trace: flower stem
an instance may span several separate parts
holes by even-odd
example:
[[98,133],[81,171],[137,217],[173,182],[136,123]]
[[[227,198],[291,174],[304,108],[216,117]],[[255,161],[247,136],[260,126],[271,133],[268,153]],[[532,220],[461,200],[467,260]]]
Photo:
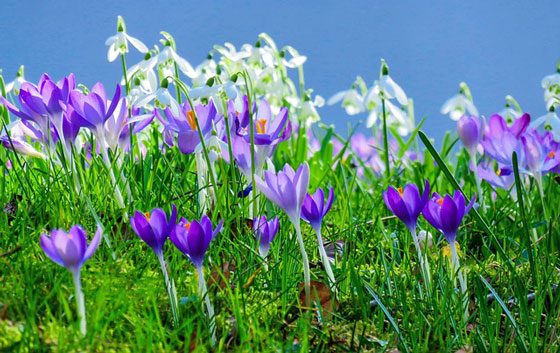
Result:
[[103,157],[105,163],[109,170],[111,180],[115,188],[115,196],[117,200],[119,207],[124,209],[125,207],[124,202],[120,188],[116,180],[116,179],[109,156],[105,147],[106,146],[101,146],[102,157]]
[[475,178],[478,194],[478,198],[484,210],[484,199],[482,195],[481,182],[481,180],[478,174],[477,165],[476,154],[476,150],[471,153],[469,152],[471,160],[472,166],[473,164],[473,171]]
[[546,222],[549,219],[547,210],[545,205],[544,196],[544,191],[542,181],[542,173],[535,173],[535,177],[537,185],[539,190],[541,202]]
[[382,105],[383,125],[384,147],[384,158],[386,170],[385,172],[386,172],[387,179],[389,179],[390,175],[389,152],[388,143],[388,136],[386,118],[385,100],[383,96],[382,99]]
[[296,230],[297,238],[301,253],[302,257],[303,266],[304,274],[304,285],[306,297],[306,307],[310,307],[311,303],[310,296],[310,273],[309,262],[308,258],[303,241],[301,230],[300,221],[298,217],[296,220],[291,220]]
[[74,279],[76,294],[76,298],[78,313],[80,320],[80,331],[83,337],[86,335],[86,318],[84,298],[81,286],[80,273],[80,268],[71,270]]
[[468,319],[468,306],[467,287],[466,282],[461,271],[457,253],[456,244],[454,240],[450,245],[451,250],[452,254],[452,271],[454,275],[458,272],[458,275],[460,283],[461,291],[461,295],[463,303],[465,323]]
[[332,289],[332,291],[336,293],[336,286],[335,288],[336,281],[331,267],[330,262],[325,249],[321,234],[321,228],[320,226],[315,229],[317,236],[318,243],[318,247],[321,258],[326,270],[329,281],[329,285]]
[[166,265],[165,261],[163,257],[163,253],[160,251],[157,255],[159,260],[162,272],[164,276],[164,279],[168,294],[170,301],[175,326],[179,325],[178,324],[178,312],[177,307],[176,296],[170,282],[168,274],[166,269]]
[[214,310],[209,298],[204,277],[202,266],[197,267],[198,277],[198,289],[200,297],[205,299],[206,304],[208,313],[208,316],[210,320],[210,328],[212,337],[211,340],[213,347],[216,343],[216,326],[215,319]]
[[[414,244],[417,251],[418,259],[420,266],[424,282],[429,296],[431,279],[430,274],[429,263],[424,259],[424,255],[421,250],[416,232],[416,226],[410,228],[410,232],[413,239]],[[426,243],[428,241],[426,236]]]

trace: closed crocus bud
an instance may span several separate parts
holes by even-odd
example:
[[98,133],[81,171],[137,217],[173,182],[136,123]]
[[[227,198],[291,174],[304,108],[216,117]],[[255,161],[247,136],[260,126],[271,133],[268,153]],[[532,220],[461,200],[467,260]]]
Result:
[[196,220],[189,222],[184,217],[179,221],[170,234],[170,240],[182,253],[188,256],[197,268],[202,268],[204,257],[210,243],[221,229],[223,223],[222,219],[216,227],[217,228],[212,229],[212,222],[205,214],[200,221]]
[[49,235],[42,234],[40,242],[43,250],[48,257],[56,263],[72,271],[79,271],[84,262],[90,258],[96,250],[100,240],[102,231],[98,225],[97,232],[88,247],[86,233],[81,226],[75,225],[67,232],[61,229],[53,229]]
[[460,138],[465,147],[471,154],[475,152],[478,145],[481,139],[484,130],[482,121],[477,117],[473,115],[470,116],[464,115],[457,121],[457,130]]
[[274,218],[267,221],[266,217],[264,215],[259,218],[256,218],[253,223],[253,229],[259,243],[259,252],[260,256],[264,259],[267,255],[270,248],[271,243],[275,237],[278,231],[279,225],[279,220],[278,216]]
[[174,204],[172,206],[172,213],[168,221],[165,212],[161,209],[154,209],[151,213],[147,211],[144,215],[136,210],[134,217],[131,217],[130,222],[131,225],[136,234],[147,244],[151,247],[156,254],[161,254],[166,240],[175,226],[177,215],[177,210]]

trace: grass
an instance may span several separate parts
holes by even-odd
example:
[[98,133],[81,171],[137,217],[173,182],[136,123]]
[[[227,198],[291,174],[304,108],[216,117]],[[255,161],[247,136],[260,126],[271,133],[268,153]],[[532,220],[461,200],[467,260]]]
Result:
[[[84,153],[74,154],[78,170],[68,172],[49,161],[19,157],[6,149],[0,149],[0,201],[5,207],[0,220],[0,351],[91,351],[114,352],[163,351],[271,351],[408,352],[506,351],[553,352],[560,350],[558,335],[560,304],[558,269],[560,186],[554,176],[544,176],[545,206],[554,213],[551,220],[545,219],[536,183],[520,185],[517,202],[504,190],[493,191],[486,182],[482,186],[487,207],[472,211],[464,220],[457,237],[462,253],[460,260],[467,277],[470,314],[467,321],[463,320],[462,300],[453,279],[443,237],[421,218],[419,227],[433,234],[433,246],[427,250],[432,280],[426,292],[410,236],[404,225],[391,215],[380,197],[387,185],[402,186],[428,179],[434,192],[449,193],[460,186],[468,198],[477,190],[473,175],[468,170],[468,154],[453,147],[457,139],[448,137],[438,152],[421,132],[418,141],[429,145],[422,162],[393,163],[390,179],[380,178],[366,169],[363,179],[357,176],[357,163],[343,153],[333,155],[329,131],[320,151],[308,159],[312,170],[310,190],[334,186],[336,200],[323,225],[324,241],[343,241],[344,251],[336,256],[334,270],[338,291],[336,300],[318,283],[328,283],[321,264],[314,232],[307,224],[303,226],[304,242],[310,258],[314,293],[323,303],[308,311],[300,305],[300,284],[303,280],[300,254],[293,228],[286,216],[261,196],[259,214],[280,215],[280,229],[268,257],[268,270],[263,267],[252,231],[248,228],[249,200],[236,197],[245,185],[238,170],[222,162],[217,164],[219,203],[208,213],[214,222],[224,218],[224,229],[211,244],[204,264],[211,299],[217,314],[217,347],[210,347],[210,333],[202,298],[197,297],[197,279],[194,265],[168,241],[163,252],[180,300],[179,324],[175,327],[157,257],[132,231],[126,215],[162,206],[169,214],[173,202],[181,215],[189,219],[200,217],[197,201],[197,186],[194,157],[182,155],[176,147],[162,153],[159,134],[152,130],[147,155],[136,162],[137,154],[124,156],[123,172],[127,177],[133,199],[123,211],[114,200],[114,186],[100,156],[94,156],[88,168]],[[81,271],[89,327],[85,338],[80,336],[71,274],[45,257],[39,245],[40,234],[54,228],[68,228],[74,224],[82,224],[92,238],[98,220],[103,226],[112,248],[103,243]],[[273,159],[277,169],[288,163],[296,167],[308,153],[305,138],[283,142]],[[82,192],[76,193],[72,173],[78,173]],[[9,158],[15,166],[6,173],[6,162]],[[538,242],[532,241],[535,231]]]

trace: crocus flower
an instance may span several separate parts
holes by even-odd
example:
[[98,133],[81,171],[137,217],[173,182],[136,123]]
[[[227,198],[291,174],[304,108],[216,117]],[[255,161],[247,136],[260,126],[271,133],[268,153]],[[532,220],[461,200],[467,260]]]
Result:
[[418,217],[424,208],[429,199],[430,189],[428,181],[425,180],[424,192],[421,196],[417,186],[413,184],[409,184],[404,187],[404,189],[400,188],[398,190],[390,186],[387,191],[383,193],[383,198],[385,203],[392,213],[404,223],[411,232],[415,231]]
[[269,251],[271,243],[275,237],[278,231],[279,225],[279,220],[278,216],[274,218],[267,221],[266,216],[263,216],[256,218],[253,223],[253,230],[259,243],[259,253],[261,258],[265,259]]
[[330,285],[333,289],[336,282],[324,245],[321,233],[321,227],[323,218],[330,209],[332,205],[334,197],[334,191],[332,187],[329,190],[329,194],[325,205],[325,197],[323,189],[319,188],[317,190],[313,195],[307,194],[304,200],[302,207],[301,218],[312,226],[315,231],[317,236],[319,252],[330,282]]
[[91,129],[94,134],[100,139],[104,139],[103,129],[105,121],[111,116],[117,107],[121,93],[121,89],[119,85],[116,86],[115,94],[109,104],[104,86],[100,83],[96,83],[87,95],[77,90],[70,92],[70,104],[67,112],[71,121],[77,125]]
[[284,167],[284,169],[275,174],[267,170],[264,174],[264,180],[255,175],[255,183],[259,190],[272,202],[282,209],[288,216],[296,230],[297,238],[302,256],[306,298],[306,304],[310,306],[310,279],[309,262],[301,233],[300,220],[300,216],[304,199],[308,189],[310,173],[307,161],[295,172],[287,163]]
[[467,206],[463,194],[457,190],[453,197],[446,195],[442,198],[439,194],[434,192],[433,196],[426,204],[422,213],[424,217],[431,225],[442,233],[450,245],[452,256],[453,272],[458,271],[462,295],[463,293],[463,303],[465,310],[465,318],[468,317],[468,298],[466,295],[466,283],[460,269],[456,246],[456,234],[464,216],[468,213],[475,201],[476,197],[475,194]]
[[484,131],[484,120],[481,121],[478,117],[473,115],[471,116],[463,115],[457,122],[457,130],[460,138],[468,152],[471,160],[479,197],[482,198],[482,193],[480,177],[478,174],[476,152]]
[[512,166],[512,157],[513,151],[517,152],[518,157],[521,161],[522,146],[520,136],[525,132],[528,127],[530,122],[530,118],[529,114],[525,114],[514,122],[512,126],[508,127],[507,123],[504,118],[494,113],[489,119],[487,128],[483,136],[481,143],[486,153],[500,163],[507,166]]
[[429,265],[425,260],[418,240],[416,227],[418,218],[428,201],[430,193],[429,181],[425,180],[424,192],[421,196],[418,187],[414,184],[407,184],[404,189],[400,188],[396,189],[390,186],[386,192],[383,192],[383,198],[387,206],[395,216],[401,220],[407,227],[411,233],[416,250],[417,250],[418,258],[426,286],[430,283]]
[[552,133],[548,131],[541,135],[537,130],[531,130],[521,136],[526,166],[529,172],[535,179],[541,195],[544,199],[544,194],[542,184],[542,175],[556,169],[560,164],[560,144],[554,141]]
[[84,299],[81,287],[80,274],[82,265],[94,254],[99,244],[102,232],[102,228],[98,225],[96,233],[88,247],[85,231],[81,226],[73,225],[68,233],[61,229],[53,229],[49,235],[42,233],[40,241],[41,247],[47,256],[56,263],[67,268],[73,275],[76,291],[76,298],[80,320],[80,326],[81,334],[85,336],[86,332],[86,319]]
[[170,240],[181,252],[189,257],[197,269],[198,275],[198,284],[199,294],[201,298],[205,298],[208,312],[209,319],[211,320],[212,342],[215,343],[215,324],[214,311],[209,298],[207,294],[207,290],[203,272],[203,265],[204,257],[210,243],[221,229],[223,220],[213,229],[211,221],[205,214],[200,221],[196,220],[189,222],[184,218],[181,218],[170,234]]
[[173,286],[170,281],[166,268],[166,264],[163,255],[163,247],[166,241],[176,224],[177,210],[174,204],[172,206],[172,213],[168,221],[165,212],[161,209],[154,209],[151,213],[147,212],[143,214],[136,210],[134,217],[130,217],[130,223],[134,231],[144,242],[150,246],[158,258],[160,263],[170,301],[175,323],[178,324],[178,316],[176,294]]
[[476,116],[472,115],[471,116],[463,115],[457,122],[457,130],[460,138],[463,144],[470,154],[476,153],[476,149],[482,137],[484,130],[484,125],[482,121]]

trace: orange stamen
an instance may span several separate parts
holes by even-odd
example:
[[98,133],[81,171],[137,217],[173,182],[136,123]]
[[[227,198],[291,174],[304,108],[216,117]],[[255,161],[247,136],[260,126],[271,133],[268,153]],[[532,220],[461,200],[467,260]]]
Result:
[[192,129],[192,130],[196,130],[197,128],[196,122],[194,114],[192,110],[189,110],[187,113],[187,120],[189,124]]
[[149,212],[145,212],[144,214],[148,222],[150,221],[150,213]]
[[400,188],[397,189],[401,197],[403,197],[403,188],[398,187]]
[[550,158],[554,158],[555,156],[555,152],[552,151],[548,153],[547,157]]
[[441,208],[443,202],[443,198],[438,199],[437,201]]
[[184,226],[187,231],[190,230],[190,226],[191,224],[187,222],[188,223],[184,224]]
[[262,120],[257,120],[256,123],[257,133],[262,134],[266,133],[265,132],[265,129],[266,119],[260,119]]

